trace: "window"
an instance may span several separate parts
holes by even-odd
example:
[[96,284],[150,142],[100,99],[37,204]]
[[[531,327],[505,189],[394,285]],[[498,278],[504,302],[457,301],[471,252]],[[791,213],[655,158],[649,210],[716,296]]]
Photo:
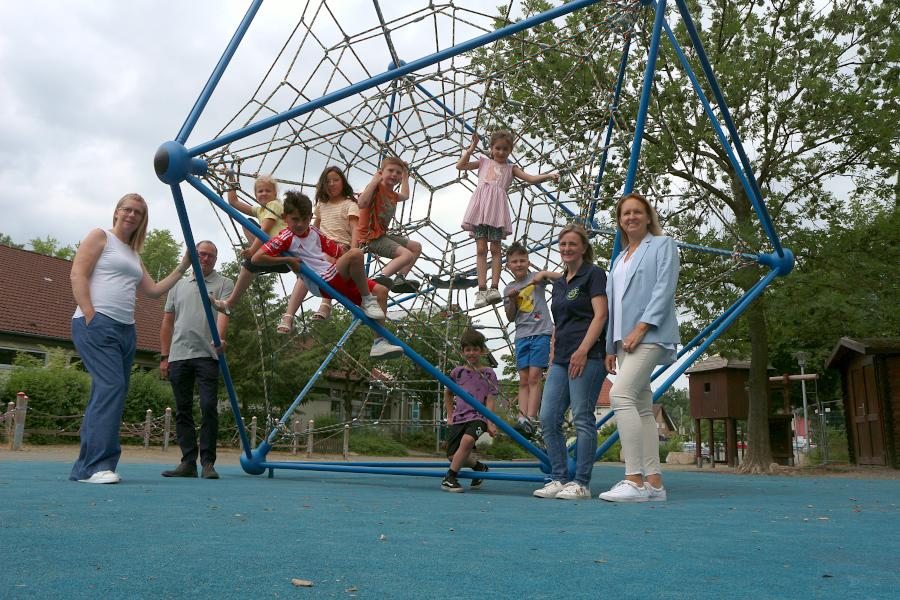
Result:
[[709,393],[711,390],[711,383],[709,382],[705,382],[704,385],[704,391],[705,393]]
[[14,363],[15,358],[18,353],[22,352],[39,360],[43,366],[46,362],[46,353],[42,351],[34,351],[17,348],[10,348],[2,347],[0,350],[0,367],[11,367]]

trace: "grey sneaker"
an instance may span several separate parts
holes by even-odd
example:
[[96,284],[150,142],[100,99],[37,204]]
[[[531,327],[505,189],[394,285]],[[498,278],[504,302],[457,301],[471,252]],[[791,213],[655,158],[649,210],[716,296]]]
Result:
[[486,291],[485,300],[487,304],[494,304],[498,303],[502,301],[502,297],[498,289],[494,288],[490,288]]
[[556,498],[558,493],[567,485],[557,480],[552,480],[541,488],[534,491],[533,496],[541,498]]
[[403,348],[392,344],[384,338],[377,338],[374,342],[371,348],[369,357],[379,359],[389,359],[398,358],[403,355]]
[[590,499],[590,490],[585,486],[573,481],[566,484],[557,494],[554,498],[568,500],[583,500]]
[[371,279],[376,283],[382,285],[390,291],[394,284],[394,280],[389,276],[381,274]]
[[392,289],[390,290],[396,293],[412,293],[417,292],[420,286],[420,282],[405,278],[402,274],[397,274],[394,280]]
[[487,290],[478,290],[475,295],[475,299],[474,308],[478,309],[483,307],[487,305]]
[[379,305],[377,299],[374,295],[370,294],[362,298],[361,307],[368,318],[378,320],[382,320],[386,318],[386,315]]

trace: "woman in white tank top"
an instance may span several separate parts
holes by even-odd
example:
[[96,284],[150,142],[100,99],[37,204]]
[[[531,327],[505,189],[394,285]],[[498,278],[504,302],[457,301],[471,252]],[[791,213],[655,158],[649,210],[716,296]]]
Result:
[[190,265],[187,253],[175,271],[158,283],[150,278],[143,266],[139,255],[146,236],[148,217],[147,204],[139,194],[127,194],[117,202],[111,230],[94,229],[81,243],[74,259],[70,276],[74,296],[78,306],[72,320],[72,339],[85,367],[92,378],[92,388],[80,433],[81,442],[80,453],[70,475],[71,480],[92,483],[118,483],[121,479],[115,470],[120,456],[119,432],[136,344],[134,309],[136,289],[152,298],[160,297],[174,286]]

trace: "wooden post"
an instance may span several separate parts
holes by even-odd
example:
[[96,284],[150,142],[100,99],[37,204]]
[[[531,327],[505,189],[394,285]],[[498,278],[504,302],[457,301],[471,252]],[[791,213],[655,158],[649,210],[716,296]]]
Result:
[[257,417],[253,416],[251,420],[250,430],[251,444],[251,448],[255,449],[257,445]]
[[343,434],[343,460],[348,461],[349,459],[349,449],[350,427],[348,424],[345,424]]
[[314,448],[314,420],[310,419],[308,422],[307,437],[307,441],[306,454],[307,458],[310,458],[313,452]]
[[711,464],[711,468],[715,468],[716,459],[715,446],[714,419],[709,419],[709,443]]
[[737,467],[737,442],[736,419],[732,418],[726,418],[725,422],[726,428],[726,460],[729,466],[733,467]]
[[153,414],[151,409],[147,409],[146,414],[144,429],[144,448],[149,448],[151,430],[152,424],[152,414]]
[[299,417],[294,417],[292,421],[292,447],[291,454],[297,454],[298,450],[299,438],[301,431],[301,426]]
[[7,406],[6,419],[6,438],[10,449],[12,448],[13,432],[14,419],[15,403],[10,401]]
[[694,437],[695,443],[695,460],[698,468],[702,468],[702,420],[698,418],[699,419],[695,419]]
[[23,442],[25,429],[25,423],[27,411],[28,399],[24,392],[18,392],[15,407],[15,423],[11,450],[20,450]]
[[164,420],[164,425],[163,446],[162,451],[166,452],[168,448],[170,439],[172,416],[172,409],[168,406],[165,411]]

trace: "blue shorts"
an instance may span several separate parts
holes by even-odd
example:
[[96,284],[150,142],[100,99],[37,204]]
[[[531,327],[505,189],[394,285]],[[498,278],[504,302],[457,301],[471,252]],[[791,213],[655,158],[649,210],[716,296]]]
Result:
[[517,371],[531,367],[546,368],[549,364],[550,345],[551,335],[536,335],[515,340],[516,363]]

